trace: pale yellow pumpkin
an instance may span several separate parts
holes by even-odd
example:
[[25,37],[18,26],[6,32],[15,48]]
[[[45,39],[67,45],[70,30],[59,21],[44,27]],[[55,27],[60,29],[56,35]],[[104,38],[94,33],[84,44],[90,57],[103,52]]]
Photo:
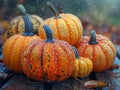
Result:
[[76,48],[74,47],[73,46],[74,53],[75,51],[76,59],[74,65],[73,74],[72,72],[72,77],[76,78],[80,77],[78,78],[82,78],[85,77],[89,75],[93,69],[93,64],[91,60],[87,58],[83,57],[80,57]]

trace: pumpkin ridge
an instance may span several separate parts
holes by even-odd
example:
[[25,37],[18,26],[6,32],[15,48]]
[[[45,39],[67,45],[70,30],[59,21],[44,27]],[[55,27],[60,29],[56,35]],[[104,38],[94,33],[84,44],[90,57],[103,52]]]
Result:
[[[66,52],[65,48],[63,48],[63,46],[67,48],[70,48],[65,46],[67,45],[63,45],[59,42],[58,41],[59,45],[64,52],[65,54]],[[70,56],[66,55],[68,61],[69,61],[69,57]],[[67,70],[69,73],[70,70],[68,66]]]
[[93,62],[95,60],[95,56],[94,58],[96,52],[95,51],[95,45],[92,45],[93,50],[93,54],[92,58]]
[[[76,35],[75,31],[76,32],[76,28],[75,30],[72,28],[72,25],[73,23],[75,26],[75,24],[72,19],[67,19],[69,20],[66,19],[68,23],[67,24],[69,28],[70,32],[70,42],[69,43],[73,45],[73,43],[74,45],[77,39]],[[69,23],[70,21],[70,25]],[[72,35],[73,37],[71,37]],[[72,38],[74,37],[74,39]],[[73,32],[73,33],[72,34],[72,32]],[[71,23],[72,23],[72,24],[71,24]]]
[[29,60],[31,55],[29,54],[33,52],[32,51],[34,48],[38,43],[39,42],[35,42],[35,44],[32,44],[30,48],[29,46],[30,49],[28,53],[27,52],[27,57]]
[[56,26],[57,38],[61,39],[61,35],[58,24],[59,24],[58,21],[60,19],[56,19]]
[[84,62],[85,62],[88,69],[87,68],[85,73],[88,73],[85,75],[88,75],[89,70],[90,72],[88,62],[86,60],[85,61],[83,57]]
[[[4,47],[5,49],[8,43],[6,44],[5,42],[3,49],[2,53],[3,53],[3,59],[5,64],[8,65],[10,64],[10,55],[8,55],[6,59],[6,57],[4,57],[5,54],[6,56],[6,50],[5,52]],[[7,52],[10,54],[12,54],[9,52],[11,52],[13,45],[10,45],[11,47],[9,51]],[[14,44],[16,40],[15,40],[13,42]],[[16,39],[17,37],[18,36],[14,37]],[[10,37],[8,40],[11,39]],[[7,63],[6,61],[7,59]]]
[[[27,39],[29,41],[28,37],[25,38],[25,36],[19,35],[19,38],[14,45],[14,47],[12,51],[13,54],[10,56],[12,56],[11,60],[16,61],[14,63],[16,64],[11,66],[13,66],[13,69],[16,65],[17,66],[14,70],[17,72],[18,71],[19,72],[23,71],[21,69],[20,63],[22,52],[24,49],[24,44],[26,47],[25,40]],[[18,55],[14,57],[13,55],[16,54]],[[19,45],[21,43],[23,44],[21,44],[19,48]],[[15,51],[20,50],[17,52]],[[18,48],[17,49],[17,47],[18,47]],[[22,49],[22,47],[23,47],[23,48]],[[16,53],[15,54],[15,52],[16,52]],[[15,69],[16,69],[17,70],[15,70]]]
[[23,51],[22,51],[24,47],[24,42],[25,44],[24,40],[25,42],[25,37],[23,37],[23,41],[20,53],[19,54],[20,57],[19,57],[21,60],[21,56]]
[[[54,49],[54,54],[55,52],[54,56],[56,59],[57,55],[56,54],[59,54],[58,53],[55,48],[56,48],[56,45],[53,45]],[[57,72],[59,67],[58,64],[57,60],[55,60],[57,68],[56,67],[56,72]],[[55,76],[55,80],[57,80],[57,73],[56,74]],[[56,44],[57,44],[57,43],[56,42]]]
[[69,28],[69,27],[67,22],[68,21],[62,18],[64,21],[66,25],[67,29],[66,29],[68,32],[68,42],[71,43],[71,35],[70,37],[71,33],[70,31],[72,30],[70,29]]
[[[16,42],[19,38],[19,36],[17,36],[14,41],[13,44],[14,46],[13,45],[10,51],[12,51],[13,47],[14,48]],[[9,60],[9,64],[7,65],[10,65],[10,69],[12,67],[10,63],[11,61],[10,57],[11,59],[11,54],[13,53],[10,53],[9,58],[8,62]],[[13,68],[14,68],[14,67],[13,66]]]
[[[61,47],[62,50],[66,53],[65,47],[70,49],[69,46],[68,47],[66,43],[62,43],[58,42]],[[67,72],[70,72],[70,68],[68,66],[67,68]],[[66,55],[68,61],[69,63],[69,57],[70,56]],[[63,42],[64,42],[64,41],[63,40]],[[71,47],[71,49],[72,49],[72,48]],[[72,69],[72,71],[73,71],[73,70]],[[68,77],[68,76],[67,75],[67,77]]]
[[[80,34],[83,34],[79,32],[81,31],[78,30],[82,28],[79,28],[77,23],[76,23],[74,19],[70,18],[68,19],[70,19],[74,22],[75,26],[77,29],[76,29],[78,33],[77,36],[76,41],[77,41],[81,38],[78,36],[83,36]],[[78,39],[78,37],[79,37],[79,38]]]
[[[35,19],[35,22],[36,20],[39,25],[40,23],[41,22],[37,19],[36,18],[36,17],[33,16],[30,18]],[[29,15],[29,17],[30,17],[30,16]],[[31,22],[31,19],[30,20]]]
[[20,22],[19,19],[16,24],[15,30],[15,34],[18,33],[19,33],[18,30],[18,26]]
[[[83,55],[80,56],[84,56],[88,47],[88,45],[85,46],[83,52],[84,50]],[[80,55],[80,54],[79,53],[79,55]]]
[[78,68],[79,66],[78,71],[78,76],[81,76],[80,69],[81,66],[80,65],[81,61],[80,63],[80,59],[78,62]]
[[100,50],[104,53],[105,57],[106,64],[104,68],[105,70],[107,66],[107,64],[108,64],[106,60],[107,60],[107,55],[104,51],[104,50],[101,45],[100,43],[98,44],[102,50]]
[[11,30],[7,31],[7,38],[11,37],[11,35],[12,37],[11,32],[15,34],[18,32],[18,28],[19,20],[18,21],[16,20],[17,21],[16,24],[15,28],[14,29],[15,32],[14,33],[12,29],[11,31],[12,24],[10,22],[10,26],[9,26],[7,27]]
[[[112,47],[109,43],[103,42],[101,42],[107,44],[112,50],[115,54],[115,50],[113,49],[113,45]],[[114,53],[114,58],[116,56]]]
[[[113,47],[111,47],[108,43],[102,42],[103,44],[107,44],[112,51],[112,52],[114,55],[113,57],[115,57],[115,54],[114,54],[115,52],[114,52]],[[107,66],[106,69],[108,69],[110,66]],[[113,60],[112,62],[114,61],[115,58]],[[113,53],[114,52],[114,53]],[[106,54],[105,55],[106,55]],[[107,60],[107,59],[106,59]]]
[[[43,56],[45,51],[49,51],[46,49],[44,48],[48,47],[48,44],[46,44],[43,42],[44,43],[39,44],[41,43],[37,43],[40,45],[37,45],[42,47],[39,49],[39,52],[41,52],[39,56],[40,56],[40,62],[41,66],[40,64],[42,73],[41,75],[41,78],[46,81],[49,77],[49,67],[47,68],[45,64],[47,64],[42,60],[46,57],[44,56]],[[51,56],[47,54],[48,57],[52,57]],[[49,52],[49,53],[50,53],[51,52]]]
[[[33,42],[29,48],[30,49],[28,53],[27,51],[27,54],[24,54],[25,58],[28,59],[28,63],[32,63],[30,62],[31,54],[34,48],[38,43],[37,40],[34,44]],[[21,63],[24,63],[22,61],[24,60],[21,60]],[[30,74],[31,73],[32,74],[31,72],[32,72],[32,70],[30,73],[27,73]],[[24,71],[23,68],[22,70]],[[26,53],[25,51],[24,53]]]
[[[80,64],[79,60],[76,61],[75,59],[75,62],[74,67],[77,69],[73,69],[74,74],[73,72],[72,75],[72,76],[76,76],[75,77],[79,75],[80,73]],[[78,68],[78,66],[79,66],[79,67]],[[78,72],[78,70],[79,70],[79,71]]]
[[[44,41],[43,43],[37,43],[32,51],[32,53],[33,51],[36,47],[39,47],[40,49],[39,49],[39,52],[42,52],[39,54],[40,58],[39,59],[40,60],[40,63],[39,63],[41,67],[41,71],[42,71],[41,78],[43,78],[45,80],[47,79],[45,77],[47,77],[47,74],[44,72],[43,66],[44,64],[43,64],[43,56],[42,56],[44,53],[45,50],[44,49],[46,45],[45,45]],[[40,48],[39,46],[41,46]],[[41,49],[41,48],[43,48]],[[31,56],[31,55],[30,55]],[[34,59],[34,58],[33,59]]]
[[83,61],[87,62],[86,63],[88,69],[87,70],[87,74],[86,75],[88,76],[90,72],[90,68],[91,70],[89,63],[91,62],[87,59]]
[[[21,40],[23,40],[20,53],[19,52],[19,57],[21,61],[21,57],[22,51],[23,50],[25,37],[23,37],[24,39]],[[20,71],[22,70],[20,69],[15,68],[17,69],[16,72],[17,70]],[[19,64],[18,68],[20,66]],[[19,38],[18,39],[19,41]],[[16,39],[16,41],[17,41],[17,40]],[[15,47],[15,44],[14,45]],[[13,48],[14,48],[14,47],[13,46]],[[10,54],[10,56],[11,56],[11,55]]]
[[41,64],[40,62],[42,68],[41,69],[43,73],[42,77],[43,77],[44,80],[46,80],[46,78],[47,74],[44,72],[43,65],[43,57],[45,49],[44,51],[44,48],[48,45],[46,44],[45,44],[42,49],[41,51],[41,55],[40,60]]

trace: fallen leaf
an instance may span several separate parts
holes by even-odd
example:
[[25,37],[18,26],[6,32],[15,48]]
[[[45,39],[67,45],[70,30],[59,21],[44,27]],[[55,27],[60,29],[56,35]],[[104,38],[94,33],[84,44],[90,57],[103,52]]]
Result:
[[84,87],[87,88],[91,89],[94,88],[102,87],[107,86],[107,83],[102,81],[97,80],[99,81],[95,80],[92,80],[84,82]]

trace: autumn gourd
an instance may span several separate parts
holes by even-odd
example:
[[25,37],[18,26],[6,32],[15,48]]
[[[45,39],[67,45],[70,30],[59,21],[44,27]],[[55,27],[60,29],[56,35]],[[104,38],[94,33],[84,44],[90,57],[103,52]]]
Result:
[[40,81],[62,81],[70,77],[72,73],[75,59],[74,51],[73,51],[71,46],[66,42],[61,40],[57,40],[53,39],[51,30],[50,29],[47,25],[44,25],[43,27],[46,33],[47,40],[36,40],[33,42],[28,46],[27,46],[22,55],[21,64],[22,70],[25,74],[26,75],[30,78]]
[[81,38],[80,40],[76,45],[76,47],[79,53],[79,55],[87,58],[91,59],[93,63],[93,71],[96,72],[101,72],[108,69],[113,64],[116,54],[115,48],[112,42],[106,37],[102,35],[98,34],[96,36],[96,32],[92,30],[90,33],[90,36],[86,36]]
[[72,14],[67,13],[65,14],[66,13],[59,14],[57,10],[52,4],[53,3],[47,2],[47,4],[53,12],[55,16],[47,19],[42,22],[39,28],[39,34],[41,37],[41,38],[45,39],[46,37],[43,27],[44,24],[46,24],[51,28],[53,36],[53,38],[67,41],[69,44],[73,45],[78,42],[82,35],[83,30],[80,19],[76,16]]
[[28,15],[29,18],[33,26],[33,32],[34,34],[38,34],[38,28],[43,20],[41,20],[43,19],[36,15],[29,15],[26,10],[22,4],[18,4],[17,7],[20,11],[22,15],[22,16],[18,16],[13,19],[10,23],[8,27],[8,29],[4,36],[3,41],[4,43],[6,40],[7,39],[13,35],[18,33],[22,34],[25,30],[25,26],[24,28],[25,24],[24,26],[24,21],[22,17],[23,15]]
[[76,48],[74,47],[72,47],[74,51],[76,58],[74,65],[73,74],[72,72],[72,77],[77,78],[81,78],[85,77],[89,75],[93,69],[93,64],[91,60],[87,58],[83,57],[80,57]]
[[32,30],[31,32],[32,28],[32,25],[29,20],[27,15],[23,16],[23,17],[25,24],[25,30],[22,36],[22,34],[16,34],[10,37],[5,43],[3,47],[3,57],[5,65],[11,70],[15,72],[21,72],[20,62],[21,58],[21,55],[25,47],[31,42],[36,39],[40,39],[41,38],[36,35],[33,35]]

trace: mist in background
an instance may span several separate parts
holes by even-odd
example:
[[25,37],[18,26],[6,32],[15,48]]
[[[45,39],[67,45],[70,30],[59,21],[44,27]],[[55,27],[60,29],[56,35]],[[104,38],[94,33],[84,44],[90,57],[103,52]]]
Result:
[[[120,0],[49,0],[51,2],[56,6],[60,13],[64,12],[65,13],[72,13],[76,15],[81,18],[85,19],[91,22],[92,23],[100,23],[98,24],[108,23],[113,24],[120,25],[120,9],[119,11],[120,5]],[[48,0],[25,0],[25,2],[23,3],[26,7],[30,13],[34,13],[44,18],[47,18],[53,16],[53,14],[49,8],[47,7],[46,3]]]

